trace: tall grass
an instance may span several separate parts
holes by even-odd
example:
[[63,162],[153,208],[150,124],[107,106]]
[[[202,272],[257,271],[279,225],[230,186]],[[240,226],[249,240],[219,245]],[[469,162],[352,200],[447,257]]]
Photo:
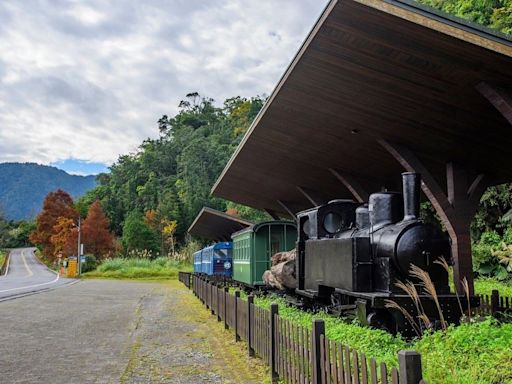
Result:
[[116,278],[133,279],[176,279],[179,271],[191,271],[191,265],[187,262],[183,262],[167,257],[160,257],[152,260],[144,258],[118,258],[108,259],[104,261],[93,271],[83,274],[87,277]]

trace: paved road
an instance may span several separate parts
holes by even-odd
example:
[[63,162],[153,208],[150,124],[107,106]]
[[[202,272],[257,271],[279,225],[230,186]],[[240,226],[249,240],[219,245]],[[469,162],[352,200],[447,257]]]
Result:
[[234,334],[228,331],[202,306],[197,298],[179,282],[152,283],[100,280],[85,280],[73,285],[13,300],[0,302],[0,384],[7,384],[229,384],[258,384],[264,382],[265,370],[259,359],[248,358],[246,347],[241,343],[234,343]]
[[6,275],[0,277],[0,301],[51,289],[74,281],[73,280],[60,278],[56,273],[50,270],[38,260],[34,254],[35,248],[19,248],[11,251]]

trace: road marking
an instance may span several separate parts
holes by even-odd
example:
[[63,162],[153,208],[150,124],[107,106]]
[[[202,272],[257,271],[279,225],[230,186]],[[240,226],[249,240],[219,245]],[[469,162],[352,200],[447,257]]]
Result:
[[[60,276],[58,273],[48,268],[42,263],[41,263],[47,270],[56,274],[56,278],[53,280],[48,282],[36,284],[25,286],[18,287],[4,290],[0,290],[0,293],[14,291],[23,289],[34,288],[51,284],[55,283],[59,280]],[[22,257],[24,262],[27,269],[28,270],[32,273],[28,267],[22,253]]]
[[21,253],[21,255],[24,265],[28,272],[28,276],[32,276],[33,274],[33,273],[30,268],[29,268],[24,255],[24,250],[22,250]]

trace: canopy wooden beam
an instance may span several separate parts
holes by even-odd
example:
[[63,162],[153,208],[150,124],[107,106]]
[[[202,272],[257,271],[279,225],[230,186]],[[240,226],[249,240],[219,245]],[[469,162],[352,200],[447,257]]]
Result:
[[310,189],[304,187],[298,186],[297,185],[297,190],[315,207],[323,204],[327,201],[321,197],[319,193]]
[[293,208],[292,207],[292,203],[286,202],[281,200],[277,200],[277,202],[288,215],[290,217],[295,220],[296,219],[296,215]]
[[507,120],[512,125],[512,91],[502,88],[494,86],[485,82],[481,82],[475,87]]
[[461,165],[451,162],[446,165],[447,193],[438,183],[429,171],[413,152],[407,148],[381,139],[380,143],[408,172],[419,172],[422,177],[422,190],[432,204],[447,230],[452,241],[452,255],[454,263],[454,279],[459,293],[463,292],[462,279],[467,280],[471,295],[474,292],[470,229],[470,225],[478,206],[479,201],[487,186],[484,174],[478,174],[474,180],[469,184],[469,172]]
[[355,178],[355,177],[347,173],[335,170],[336,169],[329,168],[329,170],[353,195],[357,202],[367,202],[369,198],[369,194],[361,185]]
[[273,218],[271,219],[278,220],[280,219],[280,216],[273,210],[269,209],[265,209],[265,212]]

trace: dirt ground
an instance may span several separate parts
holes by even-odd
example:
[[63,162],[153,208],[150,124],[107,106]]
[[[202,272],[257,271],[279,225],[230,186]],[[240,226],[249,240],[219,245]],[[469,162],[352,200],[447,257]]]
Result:
[[260,359],[248,358],[244,343],[234,343],[234,336],[205,309],[190,291],[177,281],[162,283],[143,283],[123,281],[87,280],[74,285],[35,295],[0,303],[0,316],[2,327],[0,334],[0,382],[5,383],[193,383],[265,383],[268,376]]

